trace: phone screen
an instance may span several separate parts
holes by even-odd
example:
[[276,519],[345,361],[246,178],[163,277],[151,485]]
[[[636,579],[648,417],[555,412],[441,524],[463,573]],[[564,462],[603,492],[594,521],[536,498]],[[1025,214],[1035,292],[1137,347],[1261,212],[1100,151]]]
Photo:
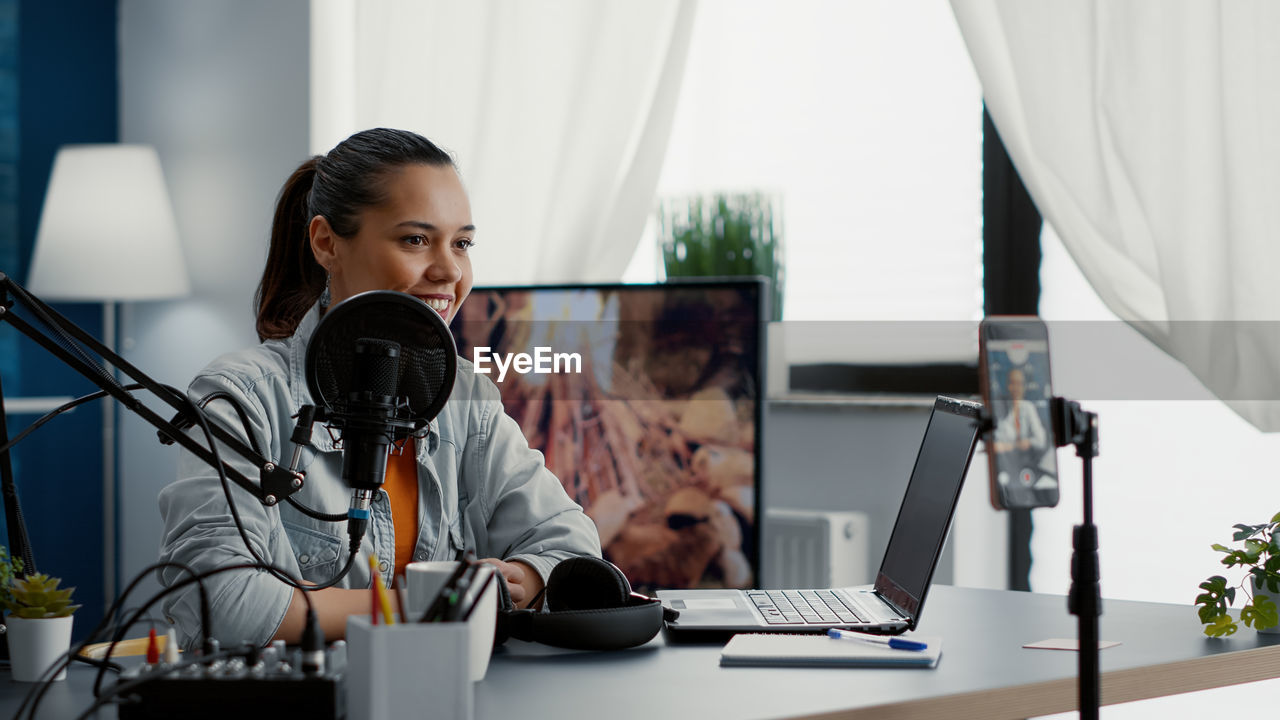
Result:
[[982,390],[985,403],[994,423],[985,440],[990,470],[991,502],[998,509],[1029,508],[1057,505],[1059,497],[1055,445],[1049,407],[1052,396],[1047,329],[1038,318],[989,318],[983,321],[981,329]]

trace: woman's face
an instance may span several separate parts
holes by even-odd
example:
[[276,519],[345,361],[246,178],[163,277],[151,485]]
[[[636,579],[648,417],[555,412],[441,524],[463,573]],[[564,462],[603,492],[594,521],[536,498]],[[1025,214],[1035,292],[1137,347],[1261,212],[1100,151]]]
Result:
[[1013,401],[1021,401],[1025,394],[1025,380],[1023,372],[1015,369],[1008,372],[1008,381],[1007,388]]
[[309,228],[313,254],[330,275],[331,301],[335,303],[362,292],[373,290],[395,290],[414,295],[436,310],[447,322],[451,320],[473,286],[472,268],[468,252],[475,234],[468,197],[453,167],[412,164],[396,169],[384,178],[387,199],[379,205],[367,207],[359,215],[359,231],[349,239],[336,236],[325,217],[313,217]]

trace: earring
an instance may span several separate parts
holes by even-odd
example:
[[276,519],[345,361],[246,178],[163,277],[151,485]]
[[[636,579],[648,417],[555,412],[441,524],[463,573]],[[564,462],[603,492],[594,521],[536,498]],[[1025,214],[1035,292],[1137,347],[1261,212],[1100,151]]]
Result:
[[327,309],[331,302],[330,280],[330,276],[328,272],[325,273],[325,284],[319,298],[319,303],[322,309]]

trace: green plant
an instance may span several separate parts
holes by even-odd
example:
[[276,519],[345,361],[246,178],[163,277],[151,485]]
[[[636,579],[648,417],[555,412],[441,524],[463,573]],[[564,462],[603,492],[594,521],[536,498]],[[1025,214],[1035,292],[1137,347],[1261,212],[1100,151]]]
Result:
[[[1275,532],[1280,525],[1280,513],[1276,513],[1269,522],[1257,525],[1236,524],[1232,540],[1242,544],[1241,548],[1233,548],[1214,543],[1211,548],[1224,554],[1220,562],[1228,568],[1241,567],[1248,569],[1243,578],[1236,588],[1228,586],[1226,577],[1219,575],[1212,576],[1198,586],[1204,591],[1195,600],[1201,622],[1205,624],[1204,633],[1212,637],[1228,636],[1236,632],[1238,625],[1226,609],[1235,601],[1238,586],[1249,599],[1240,609],[1240,621],[1256,630],[1265,630],[1280,625],[1280,610],[1270,596],[1280,597],[1280,536]],[[1254,594],[1247,589],[1246,581],[1251,578],[1260,593]]]
[[0,603],[10,615],[22,618],[33,619],[66,617],[82,606],[70,604],[74,588],[59,589],[60,580],[41,573],[22,577],[23,563],[21,558],[11,557],[4,546],[0,546]]
[[782,226],[779,198],[762,193],[717,193],[717,194],[667,198],[660,203],[657,214],[658,232],[667,278],[762,275],[772,281],[771,297],[773,319],[781,319],[783,280]]
[[23,568],[23,560],[19,557],[10,557],[7,547],[0,545],[0,606],[7,606],[13,599],[11,588],[16,574],[20,574]]
[[10,614],[22,618],[33,619],[67,617],[81,606],[71,604],[71,598],[74,588],[58,589],[60,580],[41,573],[14,580],[11,587],[11,600],[5,600],[4,605]]

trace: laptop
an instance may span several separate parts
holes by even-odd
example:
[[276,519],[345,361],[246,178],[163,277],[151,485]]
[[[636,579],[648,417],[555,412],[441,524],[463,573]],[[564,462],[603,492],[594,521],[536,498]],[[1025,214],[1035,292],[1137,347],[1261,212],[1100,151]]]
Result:
[[679,612],[677,620],[667,622],[667,628],[674,638],[747,632],[816,632],[835,627],[894,635],[915,628],[947,536],[964,479],[973,454],[980,425],[981,404],[941,396],[937,396],[900,509],[874,585],[833,589],[748,590],[732,589],[660,590],[656,594],[664,606]]

